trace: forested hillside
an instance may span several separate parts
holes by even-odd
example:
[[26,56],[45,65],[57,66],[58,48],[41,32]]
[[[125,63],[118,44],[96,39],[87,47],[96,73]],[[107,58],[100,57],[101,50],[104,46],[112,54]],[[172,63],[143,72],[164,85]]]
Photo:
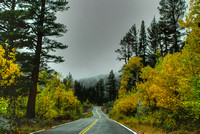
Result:
[[[92,77],[79,79],[76,80],[81,83],[84,87],[88,88],[94,86],[100,79],[104,79],[105,83],[106,82],[109,75],[110,74],[102,74],[100,75],[99,75]],[[114,73],[116,80],[120,82],[121,80],[121,75],[120,77],[121,73],[120,72],[116,72]]]
[[81,102],[87,102],[85,101],[98,105],[103,105],[103,103],[106,103],[111,101],[115,101],[117,98],[117,93],[120,86],[121,76],[120,78],[120,73],[114,73],[112,69],[111,72],[107,75],[99,75],[95,77],[88,78],[77,80],[75,80],[74,85],[75,94]]

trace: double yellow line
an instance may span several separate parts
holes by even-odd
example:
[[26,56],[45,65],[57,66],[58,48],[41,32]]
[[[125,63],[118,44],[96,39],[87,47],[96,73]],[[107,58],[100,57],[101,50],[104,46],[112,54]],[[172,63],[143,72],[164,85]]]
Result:
[[97,119],[91,124],[79,133],[80,134],[84,134],[91,128],[97,123],[95,122],[99,122],[98,121],[101,117],[96,108],[97,115],[98,114],[99,115],[99,119]]

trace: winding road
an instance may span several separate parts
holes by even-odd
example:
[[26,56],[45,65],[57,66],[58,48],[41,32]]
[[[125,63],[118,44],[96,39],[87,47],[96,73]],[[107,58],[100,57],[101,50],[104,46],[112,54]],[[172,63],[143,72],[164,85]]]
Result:
[[65,124],[58,126],[48,130],[44,130],[37,132],[31,134],[137,134],[137,133],[130,129],[112,120],[108,119],[106,115],[100,110],[100,107],[96,107],[98,106],[94,107],[92,111],[94,116],[89,118],[86,118],[75,121]]

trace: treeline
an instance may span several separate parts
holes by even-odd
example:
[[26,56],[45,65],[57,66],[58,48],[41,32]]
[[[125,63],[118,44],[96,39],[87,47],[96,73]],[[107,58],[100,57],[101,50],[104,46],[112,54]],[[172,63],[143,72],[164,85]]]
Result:
[[129,60],[130,60],[132,56],[140,57],[142,58],[142,62],[145,66],[149,65],[152,67],[154,67],[156,63],[156,53],[158,49],[160,52],[160,56],[164,56],[163,57],[169,53],[179,52],[183,47],[184,46],[184,42],[182,38],[185,34],[182,30],[185,29],[179,26],[178,20],[183,19],[186,8],[185,4],[185,0],[175,0],[171,1],[167,0],[160,0],[160,5],[158,9],[160,13],[160,18],[157,22],[154,16],[149,28],[148,26],[147,30],[144,21],[141,22],[141,26],[139,30],[137,29],[135,23],[128,31],[120,42],[120,48],[115,51],[115,52],[119,54],[118,56],[118,60],[124,60],[125,64],[127,64]]
[[[184,133],[190,131],[194,131],[199,132],[200,114],[200,93],[200,76],[199,69],[200,57],[200,47],[199,43],[200,39],[200,29],[199,24],[200,20],[199,13],[200,6],[198,0],[191,0],[190,3],[189,13],[184,17],[186,17],[185,21],[182,21],[185,10],[185,1],[181,0],[161,0],[158,8],[161,16],[159,21],[157,22],[153,19],[151,26],[147,29],[148,33],[148,37],[146,34],[144,24],[142,21],[139,39],[138,39],[135,24],[129,31],[120,43],[121,48],[116,51],[120,54],[119,59],[121,60],[125,60],[125,64],[122,71],[122,77],[121,86],[118,93],[119,98],[115,101],[113,109],[110,116],[126,124],[137,128],[137,125],[142,124],[146,124],[160,128],[162,128],[169,132],[173,131],[176,133]],[[186,27],[187,36],[183,39],[184,31],[180,30]]]
[[117,94],[119,85],[119,81],[117,81],[117,79],[112,69],[108,77],[106,77],[103,79],[98,80],[96,84],[94,84],[94,86],[89,87],[85,87],[84,84],[78,81],[75,81],[74,86],[75,95],[76,95],[81,102],[85,102],[88,101],[93,104],[100,105],[104,105],[102,104],[107,102],[114,101],[117,99]]

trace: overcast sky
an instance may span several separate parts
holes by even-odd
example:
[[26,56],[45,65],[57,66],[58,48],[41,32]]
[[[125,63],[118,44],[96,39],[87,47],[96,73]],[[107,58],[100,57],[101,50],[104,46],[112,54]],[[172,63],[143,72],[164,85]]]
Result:
[[116,73],[122,66],[124,62],[116,61],[117,53],[114,51],[119,48],[119,43],[125,34],[131,27],[135,23],[138,30],[140,27],[141,21],[144,20],[147,28],[155,15],[158,21],[159,13],[157,9],[159,5],[159,0],[69,0],[70,10],[57,14],[57,21],[66,25],[68,30],[68,32],[62,37],[57,39],[68,46],[67,50],[57,51],[56,54],[64,57],[65,62],[57,64],[50,64],[51,67],[62,74],[64,77],[71,73],[74,79],[77,79],[94,76],[101,74],[107,74],[113,69]]

